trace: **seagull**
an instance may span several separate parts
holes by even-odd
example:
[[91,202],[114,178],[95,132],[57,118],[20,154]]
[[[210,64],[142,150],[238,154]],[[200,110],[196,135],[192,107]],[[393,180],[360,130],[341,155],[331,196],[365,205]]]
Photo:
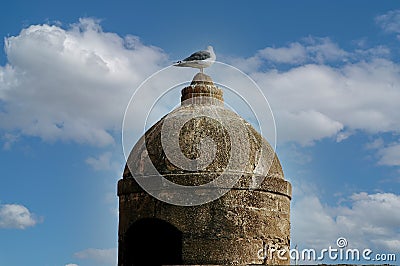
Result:
[[215,54],[212,46],[208,46],[206,50],[199,51],[194,53],[188,57],[184,59],[173,64],[175,66],[182,67],[186,67],[199,68],[201,73],[203,73],[203,69],[210,66],[215,62],[216,56]]

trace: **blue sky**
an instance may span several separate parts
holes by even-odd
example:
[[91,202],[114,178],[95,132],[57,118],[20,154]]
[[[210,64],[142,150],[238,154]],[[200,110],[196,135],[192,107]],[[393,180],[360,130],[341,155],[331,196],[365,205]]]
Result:
[[210,44],[214,46],[219,61],[230,64],[242,70],[255,80],[269,100],[276,119],[278,139],[277,151],[287,178],[293,186],[291,243],[301,248],[326,248],[342,235],[353,248],[370,248],[377,252],[400,254],[400,193],[400,48],[400,5],[394,1],[262,1],[232,3],[227,1],[166,1],[139,3],[131,1],[100,1],[36,2],[19,0],[1,4],[0,19],[1,50],[0,55],[0,153],[1,165],[0,208],[0,265],[115,265],[118,217],[116,183],[122,173],[124,162],[121,140],[121,127],[124,111],[135,88],[152,73]]

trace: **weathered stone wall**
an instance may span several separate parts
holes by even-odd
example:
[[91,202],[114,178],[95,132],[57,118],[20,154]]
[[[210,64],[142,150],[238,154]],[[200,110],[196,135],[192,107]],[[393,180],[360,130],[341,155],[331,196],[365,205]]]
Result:
[[[291,188],[289,183],[281,179],[269,178],[276,183],[270,185],[273,191],[261,190],[251,190],[237,187],[231,190],[219,199],[204,205],[188,207],[171,205],[157,200],[139,188],[135,181],[131,177],[119,181],[118,193],[120,200],[119,246],[124,246],[124,234],[136,221],[146,218],[157,218],[168,222],[180,230],[183,234],[182,257],[184,264],[215,264],[232,265],[255,264],[287,264],[287,261],[274,259],[266,261],[258,257],[259,250],[267,246],[274,245],[277,249],[290,248],[290,198]],[[268,183],[263,186],[268,188]],[[120,254],[122,260],[123,254]]]

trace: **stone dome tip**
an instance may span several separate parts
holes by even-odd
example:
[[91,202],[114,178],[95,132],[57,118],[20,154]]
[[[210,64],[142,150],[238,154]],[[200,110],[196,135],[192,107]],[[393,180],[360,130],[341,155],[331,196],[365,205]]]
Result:
[[193,85],[197,83],[209,83],[213,84],[213,81],[211,77],[210,76],[200,72],[196,74],[193,78],[191,85]]
[[196,104],[209,104],[223,106],[223,91],[216,86],[210,76],[200,72],[194,76],[192,81],[190,85],[182,89],[181,94],[181,105]]

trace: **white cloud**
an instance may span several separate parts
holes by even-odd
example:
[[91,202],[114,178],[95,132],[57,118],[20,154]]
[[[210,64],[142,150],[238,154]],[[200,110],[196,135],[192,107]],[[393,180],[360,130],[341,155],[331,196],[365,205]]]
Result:
[[342,131],[338,133],[336,138],[336,142],[341,142],[345,140],[351,136],[351,135],[355,133],[351,131]]
[[[138,38],[133,36],[121,37],[113,33],[103,32],[97,20],[83,19],[69,29],[48,25],[34,25],[22,30],[20,34],[6,39],[7,66],[0,67],[0,99],[3,105],[0,114],[0,126],[12,136],[32,135],[47,140],[69,140],[97,145],[106,145],[114,142],[113,134],[119,134],[124,111],[133,90],[148,76],[167,64],[167,55],[158,48],[142,44]],[[248,72],[260,86],[269,100],[277,122],[278,140],[282,142],[293,141],[306,145],[327,137],[342,141],[359,130],[369,133],[400,132],[400,114],[397,110],[400,99],[400,65],[382,57],[387,51],[385,47],[366,48],[351,52],[345,51],[328,38],[309,37],[282,47],[266,47],[249,58],[231,58],[230,60]],[[268,65],[268,61],[295,65],[281,72],[276,70],[261,71],[260,67]],[[105,167],[109,166],[108,155],[104,154],[97,158],[88,158],[87,163],[98,169],[103,161]],[[143,102],[136,102],[134,117],[143,116],[136,111],[147,111],[151,106],[142,106]],[[128,121],[134,134],[138,134],[143,125],[137,126],[136,121]],[[6,138],[3,147],[8,148],[16,139]],[[160,107],[154,113],[164,114],[169,111]],[[193,75],[193,71],[180,69],[179,73]],[[337,66],[328,66],[328,62],[342,62]],[[253,97],[250,90],[246,98]],[[166,77],[173,80],[178,77]],[[150,90],[154,94],[160,91]]]
[[225,61],[235,67],[246,73],[251,73],[256,72],[263,63],[263,59],[257,54],[253,56],[248,58],[234,57],[227,57],[221,60]]
[[400,143],[395,143],[397,144],[392,144],[379,150],[378,154],[380,157],[378,164],[382,165],[393,166],[400,166]]
[[[321,113],[313,110],[306,110],[294,113],[290,113],[283,111],[279,112],[276,116],[280,119],[277,122],[279,130],[279,138],[288,141],[296,141],[304,145],[308,145],[313,143],[313,141],[321,139],[329,136],[333,136],[339,132],[344,127],[340,122],[332,120],[332,119]],[[293,126],[299,127],[296,131]]]
[[80,266],[77,264],[67,264],[64,266]]
[[349,56],[348,52],[341,49],[337,44],[333,42],[328,38],[323,38],[309,37],[304,40],[307,42],[306,51],[307,49],[308,57],[312,60],[318,63],[321,63],[333,61],[338,61],[345,60]]
[[285,47],[267,47],[257,52],[254,57],[250,57],[247,61],[249,63],[253,63],[253,66],[261,65],[263,59],[275,63],[297,65],[307,63],[317,63],[321,64],[327,62],[342,61],[349,57],[349,53],[339,48],[339,46],[328,38],[309,37],[302,40],[302,42],[294,42],[289,44]]
[[[251,58],[237,60],[240,64],[257,83],[263,91],[271,105],[277,125],[278,140],[282,142],[291,141],[298,142],[302,144],[311,144],[316,140],[331,137],[341,142],[358,131],[374,134],[384,132],[400,132],[400,114],[397,110],[400,99],[400,65],[388,58],[390,52],[387,47],[380,46],[360,49],[350,52],[342,49],[328,38],[309,37],[284,47],[266,48],[256,53]],[[264,71],[263,66],[270,65],[268,59],[274,63],[283,63],[292,64],[291,67],[280,70],[272,68]],[[247,98],[256,97],[249,89]],[[330,64],[334,62],[340,62],[340,64]]]
[[266,72],[256,72],[251,75],[260,86],[269,100],[277,122],[278,138],[282,141],[295,141],[300,142],[316,140],[326,137],[338,136],[344,129],[347,133],[361,130],[368,133],[393,132],[400,132],[400,114],[397,110],[400,99],[400,66],[386,59],[375,59],[368,62],[349,63],[338,67],[311,64],[293,68],[284,72],[273,70]]
[[385,145],[384,141],[382,138],[378,138],[366,144],[365,147],[366,149],[376,151],[377,164],[379,165],[394,166],[400,166],[400,142],[393,142]]
[[356,49],[354,52],[354,53],[353,57],[361,59],[362,58],[366,59],[369,58],[388,58],[391,54],[391,52],[389,48],[383,45],[380,45],[375,47],[363,49]]
[[259,51],[258,54],[261,58],[275,62],[280,63],[287,63],[296,64],[304,62],[307,58],[307,52],[305,47],[299,43],[295,42],[297,43],[292,43],[287,46],[289,47],[284,47],[274,48],[268,47],[264,49]]
[[0,228],[7,228],[24,229],[28,227],[31,227],[35,225],[39,222],[38,218],[28,210],[25,206],[21,205],[13,204],[2,204],[0,207]]
[[[388,58],[389,51],[384,47],[366,48],[351,52],[345,51],[327,38],[305,38],[302,43],[297,42],[285,47],[271,48],[267,47],[248,59],[242,58],[237,60],[247,72],[258,84],[268,99],[275,117],[278,141],[283,142],[292,141],[307,145],[324,138],[330,137],[339,142],[360,131],[370,134],[378,134],[384,132],[400,133],[400,114],[397,110],[400,96],[400,65]],[[286,62],[290,64],[295,64],[302,61],[305,65],[292,67],[279,71],[277,69],[261,70],[263,65],[268,64],[267,59],[276,62]],[[249,90],[246,98],[258,99],[253,91]],[[330,65],[329,62],[341,61],[340,64]]]
[[400,246],[397,245],[400,238],[400,232],[397,227],[400,223],[400,213],[396,211],[400,206],[400,195],[389,193],[382,193],[370,194],[364,192],[351,195],[347,200],[347,205],[330,206],[322,203],[316,195],[312,193],[308,193],[303,195],[294,202],[292,209],[292,245],[298,244],[303,248],[315,248],[319,249],[326,248],[330,245],[334,247],[337,237],[345,237],[348,241],[350,247],[362,249],[366,248],[370,248],[375,251],[400,252]]
[[5,43],[5,50],[8,60],[8,64],[0,69],[0,99],[3,103],[3,110],[0,114],[0,124],[3,129],[18,131],[25,135],[37,136],[45,140],[70,140],[97,145],[107,145],[114,141],[112,136],[113,132],[119,132],[124,110],[133,90],[147,77],[166,63],[166,56],[159,48],[143,45],[137,37],[131,36],[121,37],[113,33],[103,32],[98,22],[92,19],[82,19],[67,30],[53,25],[33,25],[21,31],[19,35],[6,38]]
[[105,152],[101,154],[100,154],[98,158],[93,157],[89,157],[84,161],[89,165],[95,170],[111,170],[116,169],[120,170],[122,166],[121,165],[121,164],[115,161],[112,161],[112,155],[114,155],[110,152]]
[[110,265],[114,266],[116,264],[117,260],[117,250],[116,248],[108,249],[97,249],[91,248],[76,253],[73,255],[77,258],[82,259],[89,259],[105,265]]
[[387,32],[392,33],[400,33],[400,10],[392,10],[384,14],[380,15],[375,18],[375,21],[381,28]]
[[[332,137],[341,142],[359,130],[371,134],[386,132],[400,133],[400,114],[397,110],[400,96],[400,65],[388,58],[390,51],[387,47],[381,46],[360,49],[350,52],[342,49],[328,38],[309,37],[284,47],[266,48],[256,53],[251,58],[237,60],[247,72],[259,85],[267,97],[274,113],[277,125],[278,140],[282,142],[293,141],[305,144],[309,144],[316,140]],[[285,63],[294,65],[283,70],[271,69],[265,71],[262,66],[268,65],[269,60],[275,63]],[[248,98],[252,97],[253,92],[249,91]],[[340,64],[329,64],[333,62],[340,62]],[[304,64],[299,67],[295,64]]]

